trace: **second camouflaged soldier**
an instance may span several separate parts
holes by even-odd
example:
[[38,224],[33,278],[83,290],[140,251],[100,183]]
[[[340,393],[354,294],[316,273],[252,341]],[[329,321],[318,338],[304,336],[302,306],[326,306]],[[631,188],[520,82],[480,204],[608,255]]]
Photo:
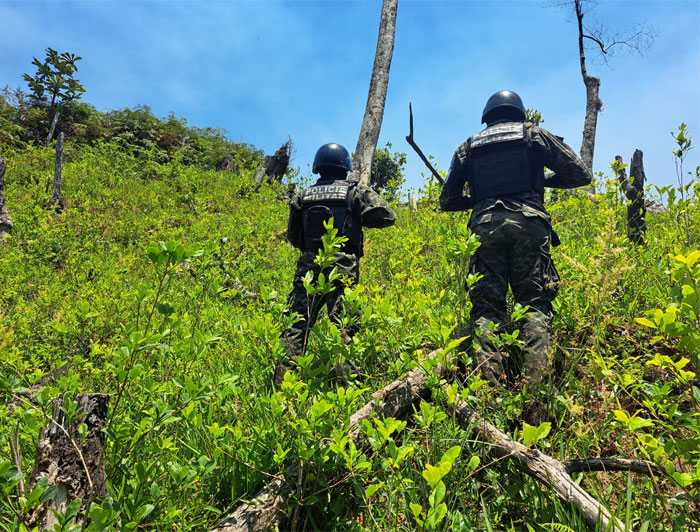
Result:
[[[282,334],[286,352],[286,360],[280,361],[275,368],[274,385],[279,388],[287,371],[296,369],[296,360],[305,352],[309,331],[316,321],[320,310],[326,305],[330,319],[337,322],[345,306],[342,298],[346,284],[338,283],[333,291],[323,296],[310,297],[303,284],[303,280],[308,271],[313,271],[315,280],[320,272],[320,268],[314,261],[322,244],[321,237],[327,232],[323,224],[332,217],[339,236],[346,236],[347,240],[340,251],[334,255],[333,265],[351,286],[359,280],[359,260],[363,255],[363,227],[378,228],[391,226],[395,221],[396,215],[386,202],[370,187],[346,179],[353,166],[349,153],[342,145],[331,143],[320,147],[314,158],[312,171],[321,175],[316,183],[291,199],[287,236],[288,241],[303,252],[297,263],[293,285],[288,301],[289,312],[298,314],[299,320]],[[346,342],[355,333],[355,327],[343,331]]]
[[[524,379],[536,386],[548,369],[548,353],[551,323],[553,315],[552,302],[557,292],[559,278],[549,253],[553,234],[551,220],[544,206],[544,188],[574,188],[590,184],[593,174],[562,139],[526,120],[526,112],[520,97],[512,91],[500,91],[490,97],[483,111],[482,122],[488,126],[459,146],[453,158],[446,181],[440,196],[440,203],[442,211],[460,211],[473,209],[469,224],[471,231],[479,236],[481,244],[471,259],[470,272],[483,276],[470,290],[472,306],[470,329],[474,333],[475,363],[484,378],[494,383],[505,383],[506,371],[502,354],[493,339],[498,329],[490,333],[490,328],[506,319],[506,297],[509,284],[516,302],[531,307],[519,325],[523,342],[521,371]],[[554,172],[545,176],[544,167]],[[470,194],[464,195],[465,184]]]

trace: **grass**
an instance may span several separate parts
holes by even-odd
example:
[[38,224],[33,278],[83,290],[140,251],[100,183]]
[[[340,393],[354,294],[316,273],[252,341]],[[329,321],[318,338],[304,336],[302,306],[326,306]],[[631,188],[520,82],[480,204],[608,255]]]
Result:
[[[310,337],[308,370],[274,394],[271,389],[272,369],[281,352],[279,334],[290,321],[283,313],[297,254],[284,240],[287,212],[283,189],[267,186],[253,194],[253,175],[204,171],[177,163],[132,158],[109,144],[70,152],[66,157],[63,213],[43,210],[45,178],[52,173],[52,153],[39,147],[7,152],[7,203],[16,225],[0,254],[0,529],[18,531],[21,518],[35,504],[17,495],[17,471],[10,452],[10,438],[18,425],[23,471],[32,471],[35,441],[54,398],[65,392],[108,391],[112,396],[106,455],[109,498],[93,502],[85,529],[205,530],[291,462],[302,461],[305,471],[287,511],[298,527],[314,530],[411,530],[432,528],[433,524],[418,525],[410,504],[430,509],[432,490],[421,473],[457,444],[462,450],[444,479],[446,514],[433,528],[443,530],[585,530],[582,518],[545,488],[503,463],[492,464],[487,447],[454,424],[443,395],[435,388],[437,414],[429,424],[420,408],[399,428],[384,436],[377,421],[364,428],[371,447],[361,450],[341,445],[351,415],[376,390],[415,366],[429,351],[447,344],[455,329],[465,325],[469,311],[467,264],[476,244],[466,228],[468,214],[441,214],[428,189],[417,213],[399,207],[396,226],[369,232],[356,297],[363,310],[361,331],[347,347],[330,321],[321,318]],[[697,327],[692,320],[698,277],[674,256],[690,257],[700,246],[699,188],[696,184],[685,204],[674,202],[665,212],[648,214],[647,249],[634,247],[624,238],[624,205],[611,182],[595,198],[574,195],[549,207],[563,244],[552,252],[564,282],[558,298],[553,335],[555,373],[546,407],[553,422],[550,434],[535,445],[557,458],[608,456],[653,460],[667,472],[652,479],[619,473],[580,476],[581,483],[634,529],[687,531],[698,525],[699,456]],[[495,390],[471,375],[463,395],[492,422],[512,434],[521,429],[520,416],[527,397],[516,390]],[[364,375],[346,388],[337,388],[322,377],[339,356],[354,359]],[[671,304],[681,309],[672,321],[658,323],[655,330],[634,320]],[[13,400],[31,390],[30,404]]]

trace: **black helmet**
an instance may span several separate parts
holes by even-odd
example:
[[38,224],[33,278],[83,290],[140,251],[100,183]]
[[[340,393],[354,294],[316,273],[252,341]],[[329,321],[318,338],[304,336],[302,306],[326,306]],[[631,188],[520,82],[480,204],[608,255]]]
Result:
[[346,148],[339,144],[333,143],[329,143],[320,147],[316,153],[312,167],[312,173],[318,173],[325,168],[336,168],[344,170],[347,172],[352,171],[352,162],[349,153]]
[[521,99],[518,94],[512,91],[505,90],[494,93],[488,100],[483,110],[481,122],[489,124],[497,120],[506,119],[511,119],[515,121],[526,120],[526,114],[524,106]]

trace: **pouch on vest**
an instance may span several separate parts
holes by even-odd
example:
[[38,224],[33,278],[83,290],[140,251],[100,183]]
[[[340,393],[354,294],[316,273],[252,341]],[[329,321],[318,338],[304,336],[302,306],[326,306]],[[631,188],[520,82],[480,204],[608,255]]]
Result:
[[[330,208],[324,205],[315,205],[304,210],[303,215],[303,230],[305,239],[304,244],[304,251],[309,251],[316,252],[323,247],[322,238],[326,233],[324,225],[330,218],[334,217]],[[338,221],[334,218],[334,227],[337,226]]]
[[537,190],[537,176],[532,169],[529,153],[531,149],[531,144],[529,128],[523,123],[505,123],[490,127],[470,138],[469,142],[472,164],[472,177],[469,183],[471,197],[475,203],[489,197],[499,197]]
[[349,237],[348,241],[343,245],[342,250],[349,253],[357,253],[356,244],[350,234],[352,232],[348,227],[350,220],[350,207],[349,203],[351,198],[350,190],[353,185],[345,184],[335,185],[317,185],[305,190],[302,194],[302,216],[304,239],[303,251],[308,252],[316,252],[323,247],[322,238],[326,233],[324,225],[332,216],[334,220],[334,226],[338,231],[339,235]]

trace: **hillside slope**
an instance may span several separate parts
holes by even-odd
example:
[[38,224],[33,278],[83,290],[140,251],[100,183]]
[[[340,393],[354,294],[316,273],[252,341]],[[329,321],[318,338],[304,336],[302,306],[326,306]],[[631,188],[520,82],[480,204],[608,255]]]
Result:
[[[436,387],[433,404],[423,403],[406,423],[375,422],[364,429],[373,446],[355,454],[341,443],[350,416],[374,391],[409,370],[430,351],[446,345],[469,316],[467,262],[477,243],[465,227],[469,215],[439,213],[433,187],[425,188],[418,212],[399,208],[396,226],[368,233],[359,287],[346,296],[363,308],[361,331],[350,346],[343,345],[337,329],[325,318],[315,327],[302,373],[274,394],[270,386],[272,369],[281,352],[278,336],[290,319],[283,314],[297,254],[285,241],[287,208],[284,190],[266,186],[255,194],[251,173],[208,172],[175,160],[163,162],[127,155],[112,144],[100,144],[70,153],[64,168],[64,211],[45,211],[45,180],[54,170],[51,150],[31,147],[4,152],[8,166],[6,196],[15,227],[0,253],[0,530],[19,530],[19,521],[40,500],[17,496],[19,474],[9,446],[16,426],[24,473],[32,470],[35,441],[51,410],[52,399],[63,394],[98,391],[111,393],[106,459],[109,498],[93,502],[86,530],[206,530],[288,464],[301,458],[305,474],[289,504],[290,523],[309,530],[584,530],[583,519],[536,482],[489,458],[488,451],[445,414],[450,398]],[[667,211],[648,215],[648,248],[635,248],[624,238],[624,203],[613,183],[601,183],[603,194],[575,196],[549,206],[563,245],[552,252],[563,281],[556,304],[552,380],[545,398],[552,431],[534,444],[557,458],[614,457],[654,460],[667,474],[653,477],[624,473],[584,475],[580,482],[636,530],[691,530],[699,524],[698,485],[700,478],[699,379],[700,337],[700,185],[690,186],[684,202],[666,200]],[[470,372],[461,396],[499,428],[522,440],[522,411],[529,398],[527,389],[494,390]],[[461,454],[445,478],[444,513],[423,472],[456,445]],[[324,376],[342,358],[353,359],[363,372],[345,388],[338,388]],[[517,336],[511,323],[502,338],[505,350],[517,357]]]

